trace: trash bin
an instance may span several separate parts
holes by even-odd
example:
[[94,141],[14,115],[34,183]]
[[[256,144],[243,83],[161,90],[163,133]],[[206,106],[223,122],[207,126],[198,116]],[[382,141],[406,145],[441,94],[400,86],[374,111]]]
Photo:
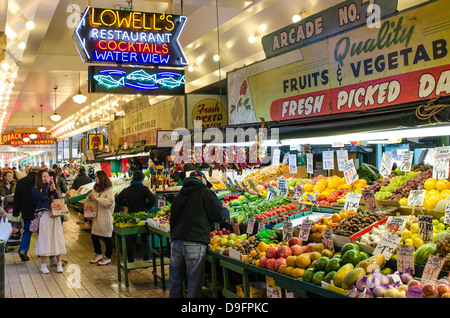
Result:
[[0,241],[0,298],[4,298],[5,296],[5,241],[1,240]]

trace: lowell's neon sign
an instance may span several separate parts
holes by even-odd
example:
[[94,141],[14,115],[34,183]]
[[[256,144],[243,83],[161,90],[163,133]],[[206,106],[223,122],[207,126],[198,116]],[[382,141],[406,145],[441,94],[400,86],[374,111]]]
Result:
[[161,13],[149,13],[87,7],[74,32],[74,37],[80,54],[85,62],[138,64],[142,65],[183,67],[189,64],[178,40],[187,18],[184,16]]

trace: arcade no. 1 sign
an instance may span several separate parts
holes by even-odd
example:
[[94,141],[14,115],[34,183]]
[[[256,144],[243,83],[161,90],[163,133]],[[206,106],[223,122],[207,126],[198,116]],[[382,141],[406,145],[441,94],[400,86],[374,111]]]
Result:
[[138,64],[142,66],[160,66],[181,67],[189,65],[178,39],[187,20],[186,16],[161,13],[154,13],[95,8],[88,6],[85,10],[74,32],[75,41],[80,54],[85,62],[96,63],[107,63]]

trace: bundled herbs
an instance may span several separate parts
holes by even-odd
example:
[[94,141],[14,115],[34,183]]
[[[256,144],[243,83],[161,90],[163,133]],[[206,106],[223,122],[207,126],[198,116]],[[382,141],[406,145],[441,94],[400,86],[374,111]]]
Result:
[[149,212],[141,211],[142,212],[126,213],[114,213],[113,216],[114,220],[113,222],[114,224],[121,223],[132,223],[136,224],[140,222],[138,221],[145,220],[151,217],[151,215]]

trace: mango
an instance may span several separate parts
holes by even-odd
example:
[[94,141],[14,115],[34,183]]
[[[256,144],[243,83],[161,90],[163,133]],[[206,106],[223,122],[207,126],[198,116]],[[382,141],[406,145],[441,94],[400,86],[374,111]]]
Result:
[[366,271],[362,268],[358,268],[360,267],[353,269],[347,273],[342,282],[342,288],[345,289],[350,289],[351,286],[356,284],[357,280],[362,277],[366,275]]
[[341,267],[336,273],[333,278],[333,281],[334,285],[340,288],[342,288],[342,284],[345,277],[354,267],[353,264],[349,263]]

